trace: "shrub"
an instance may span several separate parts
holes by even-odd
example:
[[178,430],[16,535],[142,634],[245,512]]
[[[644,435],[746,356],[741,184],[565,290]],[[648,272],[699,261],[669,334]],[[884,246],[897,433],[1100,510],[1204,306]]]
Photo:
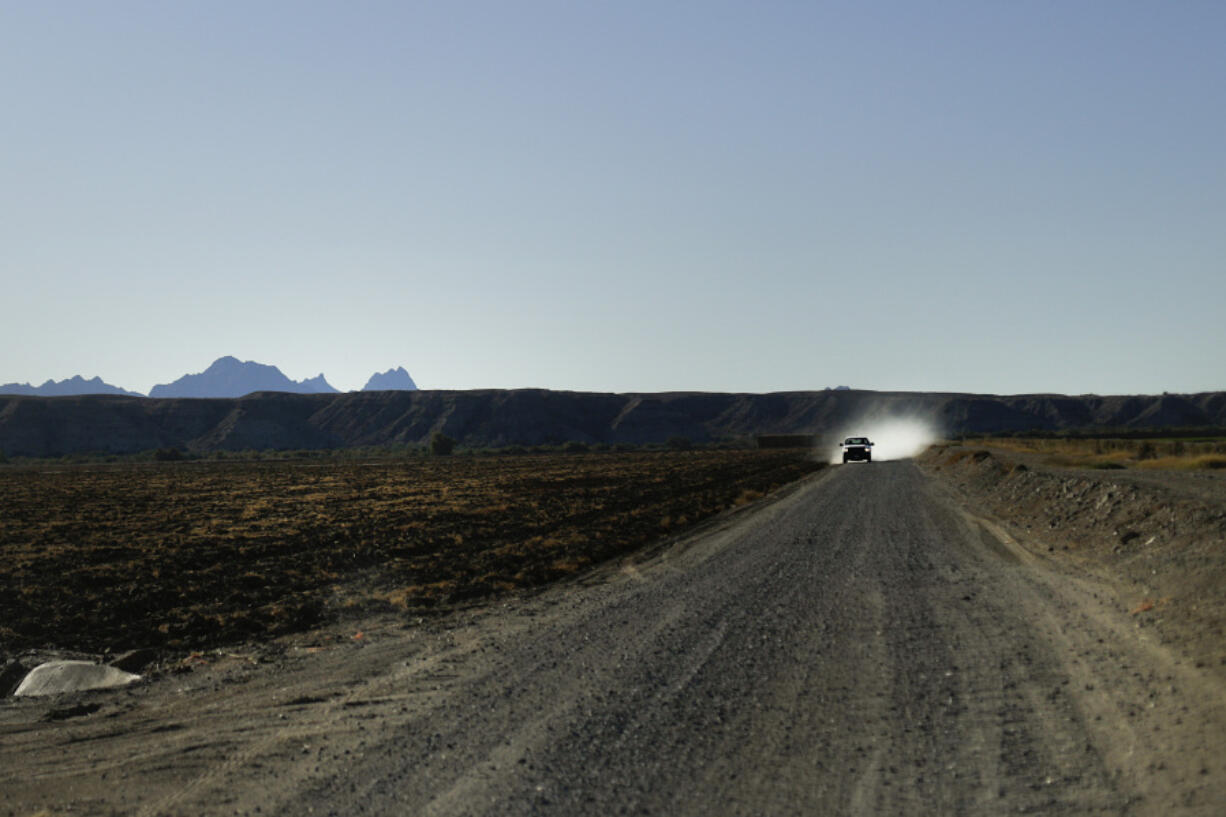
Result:
[[682,436],[673,436],[668,439],[665,446],[670,450],[680,451],[685,450],[689,450],[693,448],[693,443],[689,438]]
[[185,455],[180,449],[173,448],[160,448],[155,451],[153,457],[155,461],[165,462],[180,461],[184,459]]
[[589,447],[586,443],[579,441],[570,441],[565,443],[562,449],[564,453],[585,453],[589,451]]
[[432,456],[448,456],[452,454],[456,445],[456,441],[440,431],[436,431],[430,438],[429,449]]

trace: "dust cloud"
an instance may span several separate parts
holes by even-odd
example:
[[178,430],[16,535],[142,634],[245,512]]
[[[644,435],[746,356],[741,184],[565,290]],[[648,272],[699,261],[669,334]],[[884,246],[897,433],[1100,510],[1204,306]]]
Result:
[[842,464],[842,449],[837,445],[849,436],[866,436],[873,443],[872,460],[894,460],[915,457],[942,437],[936,423],[925,418],[916,416],[877,416],[869,415],[844,425],[836,432],[824,436],[829,450],[829,463]]

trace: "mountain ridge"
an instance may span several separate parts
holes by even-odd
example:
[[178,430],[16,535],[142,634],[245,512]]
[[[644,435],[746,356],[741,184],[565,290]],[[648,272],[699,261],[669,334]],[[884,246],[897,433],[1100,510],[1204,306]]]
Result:
[[232,356],[223,356],[215,361],[203,372],[184,375],[171,383],[155,385],[150,391],[149,398],[171,398],[175,397],[196,398],[235,398],[262,391],[297,393],[338,393],[337,389],[328,384],[322,373],[314,378],[295,381],[283,374],[278,367],[253,361],[240,361]]
[[649,444],[684,437],[698,444],[765,434],[832,434],[865,419],[921,418],[947,435],[1089,428],[1226,427],[1226,392],[1151,396],[982,395],[945,393],[846,391],[784,392],[763,394],[680,392],[626,394],[494,389],[467,391],[369,391],[332,394],[255,393],[238,398],[150,398],[113,395],[62,397],[0,395],[0,450],[9,456],[48,457],[95,452],[122,454],[173,447],[203,454],[211,451],[317,449],[426,444],[437,431],[473,448],[577,442],[592,444]]
[[361,391],[413,391],[418,390],[417,386],[403,366],[386,370],[386,372],[373,374]]
[[[308,394],[322,393],[335,394],[341,393],[327,381],[323,373],[311,378],[295,381],[284,375],[278,367],[253,361],[241,361],[232,356],[224,356],[214,361],[205,371],[181,376],[170,383],[157,384],[148,392],[150,398],[235,398],[258,392],[278,392]],[[55,396],[74,396],[112,394],[141,397],[145,395],[106,383],[98,376],[87,380],[79,374],[61,381],[47,380],[40,386],[16,382],[0,385],[0,395]],[[372,374],[363,390],[416,390],[417,386],[407,371],[401,366]]]
[[144,396],[136,392],[129,391],[105,382],[98,376],[86,379],[79,374],[60,381],[48,379],[39,386],[34,386],[29,383],[9,383],[0,385],[0,394],[15,394],[45,396],[70,396],[92,394],[117,394],[131,396]]

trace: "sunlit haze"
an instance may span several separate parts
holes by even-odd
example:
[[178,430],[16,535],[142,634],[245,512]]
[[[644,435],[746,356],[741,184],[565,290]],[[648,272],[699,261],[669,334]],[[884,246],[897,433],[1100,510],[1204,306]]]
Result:
[[872,456],[874,461],[904,459],[916,456],[941,438],[941,434],[936,424],[925,418],[917,416],[907,417],[876,415],[869,415],[848,423],[840,429],[824,436],[823,444],[828,450],[830,464],[842,463],[842,449],[837,445],[847,437],[866,437],[873,443]]
[[337,389],[359,389],[372,373],[403,365],[422,388],[538,387],[592,391],[769,391],[832,388],[982,392],[1149,393],[1224,389],[1226,336],[1226,3],[651,3],[464,2],[48,3],[0,1],[0,284],[3,288],[0,383],[93,376],[138,392],[203,369],[223,354],[274,365],[296,381],[323,373]]

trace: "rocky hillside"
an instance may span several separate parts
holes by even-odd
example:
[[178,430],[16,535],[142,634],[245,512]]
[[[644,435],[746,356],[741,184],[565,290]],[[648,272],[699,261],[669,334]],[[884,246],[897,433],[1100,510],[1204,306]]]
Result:
[[660,443],[677,436],[703,442],[761,434],[834,433],[863,418],[923,418],[946,434],[1091,427],[1226,426],[1226,393],[1126,397],[1000,396],[858,391],[854,390],[760,394],[692,393],[613,394],[518,390],[391,391],[326,394],[259,393],[232,399],[160,399],[102,395],[52,398],[0,395],[0,451],[10,456],[53,456],[89,452],[125,453],[172,447],[195,451],[329,448],[425,443],[436,430],[472,447],[561,443]]

